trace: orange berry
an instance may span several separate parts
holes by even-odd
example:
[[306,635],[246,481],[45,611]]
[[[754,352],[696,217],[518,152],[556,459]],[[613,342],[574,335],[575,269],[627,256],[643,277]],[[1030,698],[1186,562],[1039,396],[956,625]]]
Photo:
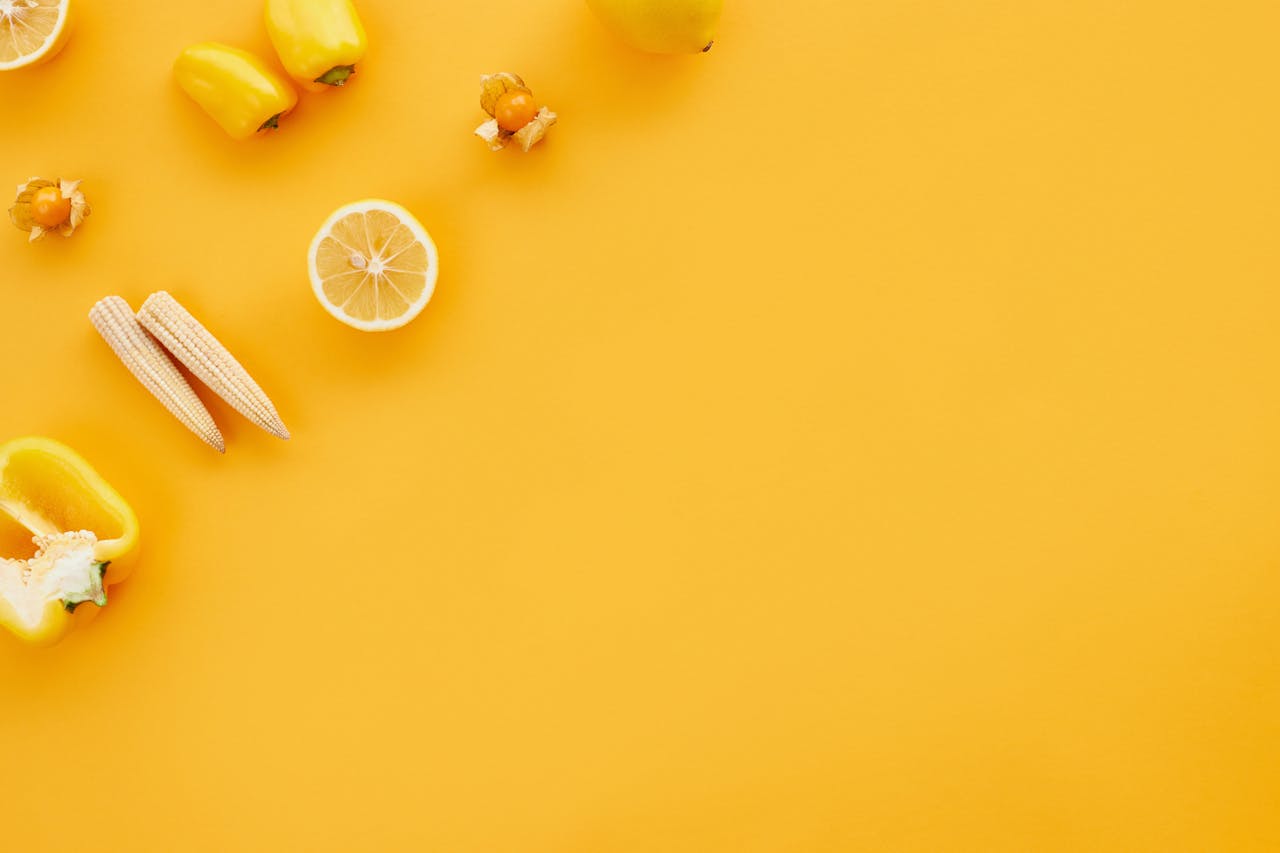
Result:
[[538,108],[531,94],[520,90],[513,89],[505,92],[498,100],[494,109],[495,115],[498,125],[502,130],[513,133],[518,131],[532,121],[538,112]]
[[58,186],[42,187],[35,192],[31,202],[31,215],[35,223],[46,229],[54,229],[64,224],[69,220],[71,212],[71,200],[63,196]]

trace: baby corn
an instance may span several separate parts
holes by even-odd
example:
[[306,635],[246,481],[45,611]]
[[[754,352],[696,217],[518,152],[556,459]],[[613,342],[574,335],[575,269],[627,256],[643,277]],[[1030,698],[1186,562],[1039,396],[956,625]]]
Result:
[[225,442],[210,414],[165,352],[143,328],[124,299],[118,296],[110,296],[99,301],[91,310],[89,316],[95,328],[133,375],[176,417],[189,429],[220,453],[225,452]]
[[153,294],[144,302],[137,315],[138,321],[178,360],[220,397],[255,424],[270,433],[286,440],[291,436],[271,401],[243,367],[215,337],[168,293],[162,291]]

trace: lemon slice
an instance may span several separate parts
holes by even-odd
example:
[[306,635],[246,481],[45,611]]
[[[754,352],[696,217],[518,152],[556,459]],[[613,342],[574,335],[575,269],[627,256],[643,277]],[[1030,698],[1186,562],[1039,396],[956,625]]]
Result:
[[417,219],[400,205],[384,200],[371,199],[347,204],[333,213],[316,234],[309,251],[309,270],[314,293],[326,310],[340,321],[363,331],[386,331],[402,327],[419,314],[433,295],[438,271],[438,256],[435,244]]
[[67,22],[70,0],[0,0],[0,72],[37,64],[53,57],[62,48],[68,31]]

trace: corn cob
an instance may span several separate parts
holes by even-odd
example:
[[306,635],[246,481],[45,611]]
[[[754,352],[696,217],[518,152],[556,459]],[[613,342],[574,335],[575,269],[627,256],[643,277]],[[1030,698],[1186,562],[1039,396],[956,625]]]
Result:
[[133,375],[176,417],[189,429],[220,453],[226,452],[224,439],[208,411],[166,353],[142,327],[125,300],[118,296],[111,296],[98,301],[88,315],[95,328]]
[[243,367],[215,337],[168,293],[162,291],[153,294],[144,302],[137,315],[139,322],[177,359],[219,396],[256,425],[285,440],[291,436],[271,401]]

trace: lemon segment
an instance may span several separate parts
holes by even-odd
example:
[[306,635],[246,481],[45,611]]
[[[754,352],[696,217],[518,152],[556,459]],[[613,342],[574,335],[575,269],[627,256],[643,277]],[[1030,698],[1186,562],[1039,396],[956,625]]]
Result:
[[0,72],[39,64],[55,56],[62,48],[69,30],[67,26],[70,0],[0,0]]
[[315,235],[309,253],[309,272],[315,297],[331,315],[350,326],[365,331],[387,331],[401,327],[418,315],[433,295],[438,272],[437,247],[418,220],[404,208],[392,202],[374,199],[350,203],[334,212]]

